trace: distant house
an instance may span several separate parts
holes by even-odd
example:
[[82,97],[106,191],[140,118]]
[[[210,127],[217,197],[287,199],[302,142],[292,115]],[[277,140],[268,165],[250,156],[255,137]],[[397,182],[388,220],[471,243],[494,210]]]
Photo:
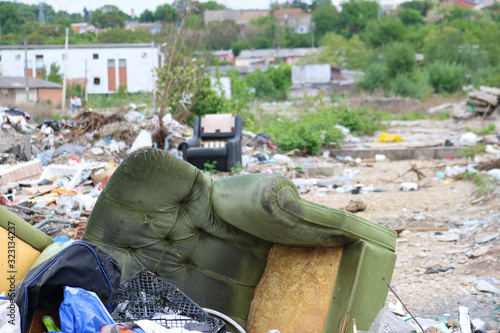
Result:
[[298,65],[292,66],[292,86],[290,89],[290,98],[300,98],[309,95],[317,95],[319,91],[321,91],[326,94],[345,92],[353,88],[355,81],[359,79],[364,74],[354,71],[341,69],[340,67],[329,65],[331,64],[312,64],[308,65]]
[[219,51],[214,51],[211,53],[215,56],[214,57],[218,58],[221,63],[229,63],[233,65],[234,65],[235,61],[235,57],[232,50],[217,50]]
[[[62,92],[63,86],[55,83],[35,78],[28,78],[28,99],[32,102],[49,102],[54,105],[58,105],[62,103]],[[26,77],[14,77],[0,76],[0,103],[17,105],[26,102]]]
[[204,21],[206,26],[210,22],[215,21],[234,20],[240,27],[244,27],[249,24],[251,20],[256,19],[263,16],[267,16],[269,14],[269,10],[205,10],[204,13]]
[[[76,81],[86,83],[87,94],[107,94],[117,92],[122,85],[127,92],[151,92],[156,84],[154,70],[162,66],[164,57],[160,50],[159,45],[146,43],[140,44],[88,44],[68,45],[67,74],[68,82]],[[25,65],[27,61],[28,77],[41,79],[44,68],[49,75],[51,64],[55,63],[59,68],[59,74],[63,74],[65,67],[65,52],[64,45],[27,45],[27,60],[25,56],[24,45],[17,46],[0,46],[0,71],[3,76],[20,77],[25,76]]]
[[75,23],[71,24],[71,29],[72,29],[74,33],[80,34],[89,33],[97,33],[98,30],[95,26],[87,24],[88,23]]
[[152,34],[155,34],[161,32],[162,26],[161,22],[147,22],[127,21],[125,25],[125,29],[134,31],[137,29],[143,29],[148,31]]
[[453,0],[440,0],[440,3],[447,4],[451,4],[459,6],[463,8],[475,8],[476,6],[476,5],[475,1],[454,0]]
[[303,12],[301,8],[282,8],[274,11],[274,15],[283,27],[289,27],[293,28],[294,33],[302,34],[309,33],[312,19],[312,14]]
[[242,50],[238,56],[236,57],[235,64],[238,67],[262,65],[265,65],[275,61],[284,62],[291,64],[293,64],[305,56],[312,53],[315,53],[319,50],[316,48],[292,48],[282,49],[278,48],[276,49],[268,49],[246,50]]
[[[249,24],[251,20],[257,19],[257,18],[269,15],[269,10],[206,10],[204,13],[204,19],[205,25],[213,21],[234,20],[239,26],[243,28]],[[303,12],[300,8],[282,8],[274,11],[274,15],[283,27],[292,27],[294,32],[300,34],[309,33],[311,24],[312,14]]]

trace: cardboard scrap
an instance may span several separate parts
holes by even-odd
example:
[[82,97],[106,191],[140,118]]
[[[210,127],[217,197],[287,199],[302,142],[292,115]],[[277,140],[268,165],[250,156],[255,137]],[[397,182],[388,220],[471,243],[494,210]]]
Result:
[[14,182],[33,177],[40,175],[43,171],[42,164],[40,160],[34,160],[22,163],[0,170],[0,185],[4,185],[10,182]]

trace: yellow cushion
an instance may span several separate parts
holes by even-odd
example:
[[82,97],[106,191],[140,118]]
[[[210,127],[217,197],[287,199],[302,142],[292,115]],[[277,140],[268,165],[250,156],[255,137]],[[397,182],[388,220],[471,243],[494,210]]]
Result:
[[[20,283],[32,265],[39,256],[40,252],[27,243],[15,236],[7,230],[0,226],[0,244],[2,248],[0,251],[0,275],[3,279],[0,279],[0,293],[5,292],[6,296],[9,292],[9,290],[16,286]],[[16,233],[14,229],[9,231]],[[13,276],[13,280],[9,278]]]
[[251,304],[246,328],[248,333],[257,333],[266,332],[275,328],[281,332],[310,333],[322,333],[324,328],[342,254],[342,247],[324,248],[303,248],[274,245],[269,254],[264,272],[255,290]]

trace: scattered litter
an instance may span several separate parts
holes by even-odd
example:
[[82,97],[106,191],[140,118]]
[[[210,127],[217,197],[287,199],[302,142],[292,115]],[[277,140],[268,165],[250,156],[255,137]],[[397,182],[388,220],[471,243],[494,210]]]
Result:
[[475,133],[471,132],[467,132],[461,136],[459,140],[459,144],[462,146],[471,146],[476,144],[478,139],[478,137]]
[[400,190],[403,191],[417,191],[418,189],[418,185],[416,183],[408,182],[404,182],[400,184]]
[[382,132],[379,137],[377,141],[377,142],[381,143],[396,142],[400,142],[402,141],[402,137],[399,135],[398,134],[392,135],[386,132]]

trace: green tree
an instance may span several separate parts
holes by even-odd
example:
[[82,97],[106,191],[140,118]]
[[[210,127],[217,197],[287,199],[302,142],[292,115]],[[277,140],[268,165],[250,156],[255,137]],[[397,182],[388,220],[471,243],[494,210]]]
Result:
[[303,34],[294,33],[292,29],[286,29],[284,34],[282,36],[284,40],[284,42],[283,47],[298,48],[304,48],[311,47],[312,45],[312,35],[311,33],[307,33]]
[[379,6],[377,2],[361,0],[351,0],[348,2],[342,3],[342,10],[339,16],[339,26],[340,30],[343,30],[346,35],[350,36],[354,33],[364,30],[368,22],[372,19],[377,19],[379,11]]
[[356,70],[364,69],[366,66],[372,50],[360,39],[358,35],[354,35],[349,40],[340,35],[330,32],[329,31],[321,40],[322,47],[319,53],[313,53],[306,56],[303,63],[327,63],[344,68]]
[[332,5],[332,4],[331,0],[313,0],[310,6],[311,11],[313,11],[319,7],[326,4],[327,5]]
[[2,34],[16,33],[20,22],[20,18],[19,13],[17,9],[13,4],[9,3],[4,3],[0,5],[0,10],[1,26]]
[[164,5],[157,6],[157,7],[154,13],[154,17],[155,21],[157,21],[174,22],[174,21],[176,17],[176,11],[171,5],[167,4],[162,4]]
[[198,3],[199,9],[202,13],[203,12],[206,10],[221,10],[228,9],[228,7],[226,5],[218,3],[218,2],[210,0],[211,1],[204,2],[200,2]]
[[335,30],[335,25],[339,18],[339,14],[335,6],[330,3],[326,3],[318,6],[313,10],[312,15],[312,19],[315,25],[315,34],[318,40],[328,32]]
[[252,48],[252,46],[248,41],[240,39],[230,45],[230,47],[232,50],[234,55],[237,56],[240,54],[241,50],[247,50]]
[[59,74],[60,66],[57,65],[57,63],[51,63],[50,67],[50,71],[47,77],[47,79],[48,81],[60,84],[62,84],[63,79],[61,74]]
[[408,43],[400,42],[396,42],[387,46],[384,53],[386,66],[387,66],[387,71],[389,78],[394,78],[400,74],[410,73],[414,71],[416,67],[415,53],[412,47]]
[[238,41],[238,37],[240,33],[240,26],[233,20],[224,20],[222,21],[216,21],[210,22],[206,28],[205,40],[209,49],[214,50],[225,49],[229,49],[232,44]]
[[405,28],[401,21],[394,18],[390,16],[387,16],[377,20],[374,19],[369,21],[366,27],[364,34],[368,42],[374,47],[378,47],[389,44],[393,42],[400,41],[403,39],[405,32]]
[[112,29],[114,30],[109,30],[99,33],[98,38],[98,43],[144,43],[151,42],[152,38],[151,34],[148,30],[144,29],[127,30],[123,29]]
[[405,2],[399,5],[399,8],[406,9],[410,9],[417,10],[421,15],[423,17],[427,15],[427,11],[432,8],[432,2],[429,0],[423,0],[425,1],[419,0],[413,0],[415,1],[411,1]]
[[419,11],[418,11],[414,9],[408,8],[403,10],[398,13],[398,16],[403,23],[403,24],[408,25],[415,25],[420,24],[424,21],[423,20],[422,16]]
[[452,63],[448,63],[439,60],[433,63],[426,65],[426,69],[429,76],[429,81],[432,86],[437,93],[449,92],[450,93],[454,92],[460,89],[465,83],[465,78],[466,70],[464,65]]
[[106,5],[99,8],[92,12],[91,24],[99,28],[124,28],[125,24],[126,15],[116,6],[110,5]]
[[146,9],[139,17],[139,21],[142,22],[153,22],[155,21],[155,17],[154,13],[150,10]]

